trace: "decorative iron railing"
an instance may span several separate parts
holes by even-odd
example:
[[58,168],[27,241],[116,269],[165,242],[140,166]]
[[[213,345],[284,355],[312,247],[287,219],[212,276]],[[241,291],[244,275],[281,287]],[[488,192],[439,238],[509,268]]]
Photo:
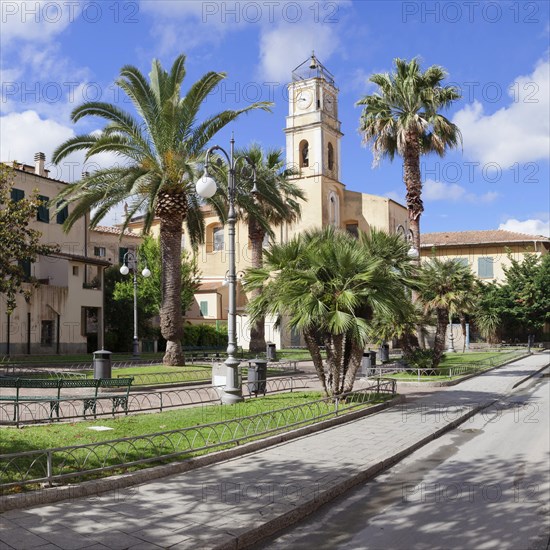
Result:
[[144,435],[86,444],[0,455],[0,491],[5,492],[15,487],[30,485],[59,483],[67,479],[97,477],[103,476],[111,471],[130,468],[148,464],[168,462],[176,459],[183,460],[202,452],[240,444],[328,419],[367,405],[386,397],[395,395],[396,382],[392,380],[379,380],[371,386],[335,398],[326,398],[243,417],[223,418],[236,413],[234,407],[222,406],[211,406],[209,413],[214,417],[219,416],[221,420],[196,426]]
[[[124,403],[120,402],[120,394],[96,397],[91,407],[89,396],[83,395],[75,395],[57,400],[55,396],[45,396],[39,400],[35,397],[26,401],[24,395],[18,400],[0,400],[0,425],[20,425],[61,421],[87,420],[105,417],[110,417],[147,412],[161,412],[168,409],[219,402],[223,387],[202,386],[198,387],[176,388],[172,390],[131,392]],[[298,377],[270,378],[266,379],[266,394],[307,388],[314,378],[306,376]],[[248,397],[255,393],[251,382],[243,381],[243,396]]]

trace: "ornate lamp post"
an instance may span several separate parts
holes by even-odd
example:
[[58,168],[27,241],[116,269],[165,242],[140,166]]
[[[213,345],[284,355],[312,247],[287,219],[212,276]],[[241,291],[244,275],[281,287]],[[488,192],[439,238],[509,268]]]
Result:
[[244,161],[252,167],[254,179],[253,194],[257,193],[256,182],[256,167],[250,158],[246,156],[234,157],[234,137],[230,141],[230,151],[229,155],[222,147],[217,145],[210,147],[206,153],[205,170],[204,175],[196,182],[196,191],[202,198],[210,198],[216,193],[217,187],[216,181],[209,175],[208,171],[210,167],[210,156],[215,151],[220,151],[226,158],[228,165],[228,199],[229,205],[228,220],[229,242],[229,267],[227,278],[229,289],[228,320],[228,341],[226,365],[226,384],[221,398],[223,404],[232,404],[243,400],[242,391],[238,369],[240,362],[236,357],[237,348],[236,331],[236,269],[235,246],[236,211],[235,207],[236,189],[236,169],[240,161]]
[[414,235],[412,230],[410,229],[407,230],[403,225],[399,224],[396,229],[396,232],[402,235],[405,240],[409,243],[410,247],[408,251],[408,256],[412,259],[418,259],[420,255],[418,250],[414,246]]
[[[133,296],[134,300],[133,307],[133,320],[134,324],[133,343],[133,357],[137,359],[140,355],[139,349],[138,330],[137,294],[138,283],[137,280],[137,270],[139,257],[137,252],[127,251],[123,257],[123,264],[120,269],[120,273],[125,276],[129,273],[130,269],[127,262],[131,261],[133,265]],[[146,265],[141,273],[143,277],[147,278],[152,274]]]

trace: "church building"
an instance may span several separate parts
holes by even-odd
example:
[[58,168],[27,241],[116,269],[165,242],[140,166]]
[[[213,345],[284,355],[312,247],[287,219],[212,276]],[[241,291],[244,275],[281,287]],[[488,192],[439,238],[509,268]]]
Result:
[[[292,80],[288,86],[289,108],[285,129],[287,166],[295,169],[294,181],[305,191],[306,199],[302,206],[302,218],[297,223],[284,225],[276,229],[276,242],[285,242],[302,231],[328,225],[339,227],[356,235],[359,229],[368,232],[372,227],[394,233],[398,226],[407,224],[407,212],[405,207],[389,198],[347,190],[341,179],[341,142],[343,135],[338,117],[338,92],[333,75],[313,55],[292,72]],[[204,207],[206,232],[205,244],[198,249],[198,264],[202,283],[195,297],[195,302],[186,314],[186,322],[214,324],[227,321],[228,291],[226,275],[229,268],[227,227],[223,226],[213,210]],[[239,275],[251,264],[251,251],[246,223],[238,223],[236,229],[236,268]],[[300,336],[283,327],[281,331],[274,329],[272,321],[266,320],[265,340],[276,343],[277,347],[301,346]],[[237,328],[238,344],[247,349],[249,340],[248,320],[245,311],[247,297],[239,285],[237,293]],[[139,230],[142,224],[137,220],[129,224],[130,229]],[[184,235],[182,246],[191,254],[190,244]],[[159,228],[155,223],[151,233],[157,234]]]

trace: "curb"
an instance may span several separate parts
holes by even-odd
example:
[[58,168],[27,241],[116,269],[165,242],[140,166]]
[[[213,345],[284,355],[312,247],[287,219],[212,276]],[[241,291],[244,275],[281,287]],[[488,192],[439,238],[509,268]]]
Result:
[[518,356],[503,363],[480,371],[469,374],[455,380],[441,381],[429,381],[425,382],[411,381],[402,381],[398,379],[395,379],[398,385],[401,384],[411,387],[447,387],[456,385],[467,380],[484,374],[491,371],[502,367],[530,356],[533,354],[531,353],[525,353],[525,354]]
[[512,386],[512,389],[514,389],[525,382],[541,373],[543,371],[549,368],[550,364],[549,364],[547,365],[546,365],[517,382]]
[[164,465],[147,468],[134,472],[83,482],[79,484],[49,487],[30,492],[11,495],[0,496],[0,513],[10,510],[48,504],[70,499],[94,496],[117,489],[121,489],[148,482],[152,480],[182,473],[238,457],[305,436],[379,412],[404,401],[403,396],[397,396],[383,403],[367,408],[348,413],[323,421],[287,432],[247,443],[239,444],[232,448],[213,452],[200,457],[192,458]]

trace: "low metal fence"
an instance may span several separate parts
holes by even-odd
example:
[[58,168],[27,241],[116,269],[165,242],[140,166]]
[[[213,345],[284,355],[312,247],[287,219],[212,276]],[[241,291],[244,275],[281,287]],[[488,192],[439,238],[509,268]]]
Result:
[[392,380],[379,380],[372,386],[335,398],[325,398],[283,408],[266,411],[250,416],[233,417],[238,407],[218,406],[214,407],[221,420],[196,426],[138,436],[103,441],[90,444],[78,445],[0,455],[0,492],[6,492],[12,488],[29,485],[58,483],[76,477],[103,476],[113,470],[125,469],[148,464],[187,459],[198,453],[236,445],[338,416],[378,400],[383,396],[395,396],[396,383]]
[[408,374],[420,381],[429,378],[450,379],[480,372],[502,364],[508,361],[525,355],[525,350],[520,350],[514,351],[506,350],[502,355],[466,364],[433,368],[416,368],[401,364],[391,365],[381,365],[370,368],[367,376],[368,378],[390,376],[397,374],[404,373]]
[[[200,382],[211,381],[212,373],[211,369],[201,369],[185,370],[182,368],[180,372],[156,373],[146,373],[142,374],[138,373],[132,375],[134,379],[133,386],[151,386],[156,385],[192,382]],[[115,376],[118,378],[124,377],[128,376],[123,374]]]
[[[40,400],[34,399],[26,401],[24,395],[17,401],[0,401],[0,425],[22,425],[60,421],[88,420],[106,417],[111,417],[148,412],[161,412],[168,409],[219,402],[223,386],[205,386],[201,387],[176,388],[172,390],[130,392],[124,408],[117,406],[119,394],[114,393],[108,396],[100,396],[94,399],[94,405],[90,407],[89,396],[74,396],[58,400],[52,395],[50,400],[46,395]],[[304,376],[302,377],[286,377],[266,379],[266,394],[307,388],[313,378]],[[255,393],[247,381],[243,381],[243,396],[250,397]]]

